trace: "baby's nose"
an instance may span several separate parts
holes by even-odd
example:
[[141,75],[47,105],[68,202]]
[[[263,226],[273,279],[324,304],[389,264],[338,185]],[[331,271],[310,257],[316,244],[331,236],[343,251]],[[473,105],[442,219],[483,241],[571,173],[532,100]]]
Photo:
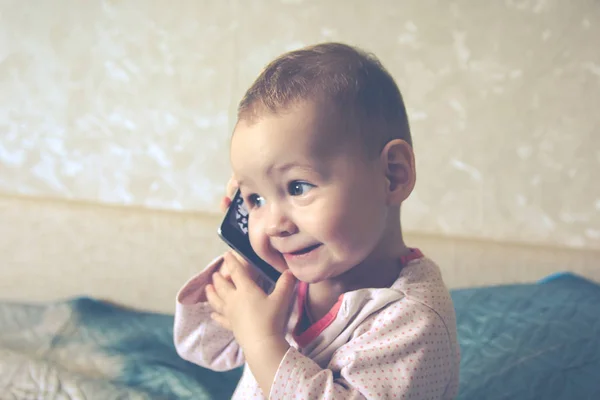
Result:
[[269,218],[266,229],[266,234],[271,237],[284,236],[288,236],[293,234],[297,232],[297,228],[293,221],[282,212],[275,207],[271,207]]

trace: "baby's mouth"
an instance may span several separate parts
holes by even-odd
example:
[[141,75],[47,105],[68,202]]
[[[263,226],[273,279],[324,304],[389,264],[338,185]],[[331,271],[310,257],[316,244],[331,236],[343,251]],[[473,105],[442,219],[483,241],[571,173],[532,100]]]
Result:
[[296,256],[306,254],[314,250],[320,246],[322,245],[320,244],[314,244],[316,245],[309,246],[305,248],[292,252],[288,253],[288,254]]

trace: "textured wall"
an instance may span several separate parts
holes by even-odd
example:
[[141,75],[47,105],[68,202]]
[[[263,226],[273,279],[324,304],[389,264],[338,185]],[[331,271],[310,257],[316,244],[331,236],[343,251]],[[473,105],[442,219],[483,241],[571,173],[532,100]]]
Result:
[[229,172],[227,147],[237,100],[263,65],[280,52],[323,40],[339,40],[363,46],[379,55],[399,82],[409,107],[417,154],[419,183],[403,214],[408,231],[600,249],[600,112],[600,5],[599,1],[511,0],[491,2],[453,1],[424,2],[419,0],[366,2],[330,1],[92,1],[0,1],[0,190],[6,193],[168,209],[215,211]]

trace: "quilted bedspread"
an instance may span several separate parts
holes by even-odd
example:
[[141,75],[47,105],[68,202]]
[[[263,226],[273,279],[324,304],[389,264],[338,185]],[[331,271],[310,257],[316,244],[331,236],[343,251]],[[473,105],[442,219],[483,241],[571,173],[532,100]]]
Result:
[[600,399],[600,286],[573,275],[566,274],[537,284],[493,287],[455,291],[453,297],[457,311],[459,337],[462,353],[460,399]]
[[92,400],[135,399],[223,399],[230,397],[241,372],[237,371],[226,373],[217,373],[197,367],[180,359],[174,349],[172,335],[173,316],[130,311],[88,298],[80,298],[63,302],[41,305],[0,304],[0,399],[88,399]]
[[[229,399],[240,376],[240,370],[223,373],[212,372],[183,361],[176,355],[172,342],[172,316],[131,311],[89,298],[77,298],[62,302],[35,305],[0,303],[0,399]],[[454,291],[462,356],[460,399],[600,399],[600,286],[572,275],[564,275],[536,284],[491,287]]]

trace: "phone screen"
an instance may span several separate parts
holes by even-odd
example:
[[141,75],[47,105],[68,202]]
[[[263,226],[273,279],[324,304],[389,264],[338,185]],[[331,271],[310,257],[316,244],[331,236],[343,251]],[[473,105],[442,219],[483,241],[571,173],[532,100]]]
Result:
[[248,261],[259,273],[261,279],[258,283],[268,294],[272,290],[276,282],[281,274],[258,256],[254,251],[251,246],[248,234],[248,211],[238,190],[235,195],[220,227],[218,231],[219,236],[232,248]]

